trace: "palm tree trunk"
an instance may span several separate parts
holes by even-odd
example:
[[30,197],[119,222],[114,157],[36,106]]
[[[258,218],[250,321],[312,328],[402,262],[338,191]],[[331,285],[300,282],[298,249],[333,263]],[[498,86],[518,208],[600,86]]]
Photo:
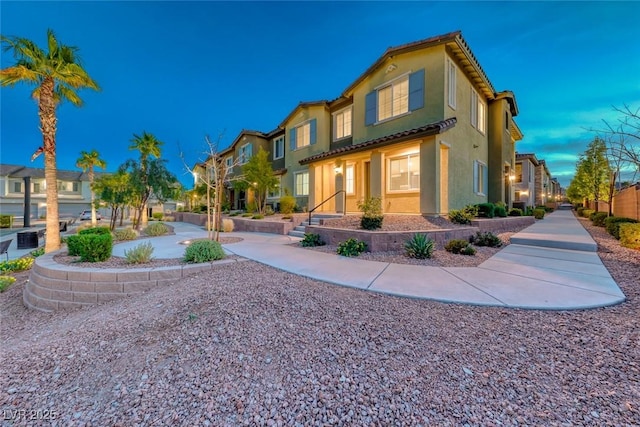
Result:
[[56,104],[54,98],[54,82],[52,78],[47,78],[41,83],[39,102],[39,114],[41,130],[43,137],[43,141],[45,165],[46,201],[47,203],[46,212],[46,227],[45,252],[47,253],[60,249],[59,213],[58,208],[57,174],[56,161],[56,131],[57,119],[55,114]]
[[93,188],[94,174],[93,170],[93,166],[89,166],[89,171],[88,173],[90,189],[91,199],[91,223],[94,228],[97,224],[97,222],[96,211],[94,201],[95,203],[95,194]]

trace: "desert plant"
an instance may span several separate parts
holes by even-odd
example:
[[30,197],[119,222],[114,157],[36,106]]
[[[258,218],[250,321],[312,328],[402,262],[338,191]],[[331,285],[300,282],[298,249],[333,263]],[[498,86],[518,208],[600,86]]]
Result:
[[168,228],[165,224],[161,223],[152,223],[154,224],[150,224],[144,229],[144,233],[149,236],[160,236],[168,233],[169,229]]
[[290,215],[294,212],[296,205],[296,198],[288,194],[284,194],[286,195],[281,196],[279,201],[279,205],[280,213],[284,215]]
[[14,216],[10,215],[9,215],[4,214],[0,215],[0,228],[11,228],[13,224],[13,220]]
[[163,221],[168,222],[175,222],[175,217],[173,216],[164,216],[163,219]]
[[233,212],[228,215],[231,217],[233,217],[237,216],[241,213],[237,211]]
[[470,243],[466,240],[462,239],[452,239],[446,243],[445,248],[446,251],[456,254],[461,254],[463,250],[464,250],[468,247],[470,247]]
[[252,216],[252,220],[253,219],[259,220],[264,219],[264,215],[260,214],[255,214]]
[[363,252],[367,250],[367,244],[364,242],[354,238],[350,238],[345,241],[338,244],[337,250],[337,254],[348,257],[352,257],[360,255]]
[[523,214],[523,213],[522,209],[518,208],[511,208],[508,215],[511,216],[522,216]]
[[476,217],[478,213],[478,208],[475,206],[469,205],[464,208],[460,210],[451,210],[448,215],[450,221],[454,223],[461,224],[470,224],[472,220]]
[[225,254],[223,249],[219,242],[208,240],[199,240],[190,244],[185,250],[184,261],[188,263],[201,263],[224,259]]
[[592,215],[595,211],[596,210],[588,209],[583,209],[582,212],[582,217],[589,218],[590,220],[591,213]]
[[124,253],[126,260],[129,264],[136,264],[147,263],[152,260],[153,246],[150,242],[145,242],[147,243],[142,243],[129,250],[125,250]]
[[619,228],[621,223],[637,223],[639,221],[631,218],[619,217],[612,216],[605,219],[605,227],[607,232],[611,235],[618,240],[620,239]]
[[498,247],[502,246],[502,242],[499,237],[491,232],[482,232],[478,231],[475,235],[471,236],[469,240],[473,245],[479,246]]
[[477,250],[470,245],[461,250],[459,253],[463,255],[474,256]]
[[160,212],[154,212],[153,214],[152,212],[152,217],[154,220],[161,221],[163,219],[164,215],[164,213]]
[[372,230],[381,229],[383,220],[382,201],[381,197],[371,197],[357,203],[357,205],[359,210],[361,210],[363,214],[361,218],[361,227],[366,230]]
[[244,213],[243,212],[242,217],[252,217],[253,215],[252,213],[248,212]]
[[0,292],[4,292],[8,287],[16,281],[16,278],[12,276],[4,275],[0,275]]
[[435,244],[433,240],[428,238],[425,234],[418,234],[420,233],[412,235],[414,236],[405,243],[405,252],[407,256],[411,258],[422,259],[431,258],[432,256]]
[[533,215],[535,219],[539,219],[539,220],[543,219],[545,215],[545,211],[544,209],[536,208],[537,209],[533,209]]
[[30,255],[35,258],[36,258],[45,254],[43,246],[30,252]]
[[478,209],[478,215],[483,217],[490,218],[494,218],[495,214],[495,205],[492,203],[481,203],[476,205]]
[[111,233],[110,229],[106,226],[98,226],[96,227],[89,227],[78,231],[79,236],[80,235],[98,235],[111,234]]
[[605,221],[608,216],[608,212],[598,212],[592,215],[592,222],[594,226],[604,227],[605,225]]
[[125,228],[123,229],[117,229],[112,232],[113,236],[116,241],[127,241],[136,239],[138,236],[138,234],[134,229],[130,228]]
[[620,243],[623,246],[628,248],[640,250],[640,223],[621,223],[619,227]]
[[33,257],[26,256],[21,258],[0,262],[0,272],[17,272],[27,270],[31,268],[34,261]]
[[303,238],[300,243],[304,247],[313,247],[326,245],[324,241],[322,241],[321,237],[319,234],[311,233],[305,233]]
[[264,215],[266,216],[270,216],[275,214],[275,212],[271,206],[267,205],[264,210]]
[[234,224],[233,220],[229,219],[223,219],[222,222],[222,230],[220,231],[227,232],[232,232],[234,229]]

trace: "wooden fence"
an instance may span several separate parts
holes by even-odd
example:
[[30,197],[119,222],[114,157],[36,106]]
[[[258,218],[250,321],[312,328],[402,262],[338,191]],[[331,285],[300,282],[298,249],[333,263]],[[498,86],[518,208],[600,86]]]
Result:
[[[631,218],[640,220],[640,183],[638,183],[620,191],[619,193],[614,196],[612,203],[613,207],[612,211],[614,216]],[[605,202],[599,202],[597,208],[595,202],[589,201],[585,206],[598,211],[607,212],[609,211],[609,204]]]

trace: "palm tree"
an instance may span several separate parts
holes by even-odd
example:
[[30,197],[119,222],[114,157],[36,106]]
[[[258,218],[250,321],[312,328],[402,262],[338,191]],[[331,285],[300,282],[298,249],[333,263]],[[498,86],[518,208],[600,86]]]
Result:
[[84,171],[88,171],[88,175],[91,191],[91,223],[93,226],[97,225],[95,205],[95,194],[93,186],[94,184],[94,167],[99,167],[103,169],[106,167],[106,162],[100,158],[100,154],[95,149],[90,152],[81,151],[81,156],[77,160],[76,165]]
[[[138,150],[140,153],[140,162],[141,178],[146,181],[142,183],[144,187],[148,187],[148,179],[147,171],[149,167],[148,162],[150,155],[156,158],[160,158],[161,152],[161,147],[164,143],[156,138],[153,134],[143,131],[141,136],[134,134],[134,137],[131,141],[130,150]],[[141,226],[147,224],[147,217],[146,206],[142,205],[133,222],[136,224],[136,229],[140,229]]]
[[47,30],[48,51],[43,50],[30,40],[24,38],[0,36],[0,41],[4,44],[3,48],[4,52],[12,51],[16,63],[0,71],[0,82],[2,86],[12,86],[20,82],[35,85],[32,95],[38,102],[38,112],[40,120],[40,127],[43,137],[43,149],[45,157],[45,175],[47,208],[46,219],[46,237],[45,253],[59,249],[60,245],[56,159],[56,138],[57,124],[56,109],[59,103],[66,99],[76,106],[82,106],[82,101],[76,89],[87,88],[99,90],[97,83],[91,78],[81,65],[76,47],[59,44],[53,31]]

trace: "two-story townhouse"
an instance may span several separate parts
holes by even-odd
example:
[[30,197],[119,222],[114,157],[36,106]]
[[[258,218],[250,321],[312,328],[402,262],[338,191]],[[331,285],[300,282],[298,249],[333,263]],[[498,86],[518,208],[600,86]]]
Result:
[[536,206],[543,206],[552,201],[551,176],[546,164],[546,160],[539,160],[538,166],[536,168],[535,172],[536,176],[535,183],[535,202]]
[[515,204],[514,206],[523,208],[535,206],[536,172],[539,162],[535,154],[531,153],[516,153],[516,158],[514,182],[514,188],[515,192],[514,199]]
[[[29,200],[29,215],[33,220],[46,216],[46,184],[43,168],[32,168],[19,165],[0,164],[0,213],[23,217],[25,210],[25,194]],[[83,210],[90,209],[91,191],[87,173],[80,171],[57,170],[57,177],[59,215],[64,216],[76,216]],[[96,172],[96,176],[100,176],[101,172]]]
[[[384,213],[419,213],[425,215],[442,215],[469,204],[490,201],[510,202],[512,193],[511,176],[515,167],[514,143],[523,137],[513,118],[519,112],[512,92],[496,92],[459,31],[389,49],[342,93],[341,97],[329,103],[322,102],[310,109],[301,109],[298,122],[286,124],[295,127],[309,121],[311,136],[315,119],[316,145],[309,143],[309,149],[301,151],[298,143],[289,164],[297,162],[308,167],[308,203],[311,208],[337,192],[346,191],[346,208],[340,197],[320,208],[324,211],[357,211],[357,201],[373,195],[382,198]],[[302,188],[306,189],[307,172],[299,172]],[[295,134],[287,133],[290,140]]]

